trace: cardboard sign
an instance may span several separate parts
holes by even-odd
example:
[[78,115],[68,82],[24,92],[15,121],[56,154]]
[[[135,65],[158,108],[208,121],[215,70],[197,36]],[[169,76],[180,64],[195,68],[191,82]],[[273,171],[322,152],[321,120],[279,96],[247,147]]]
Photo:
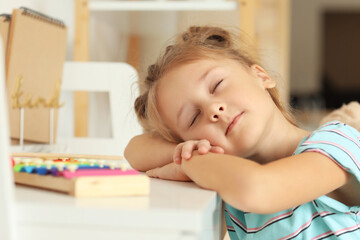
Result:
[[10,27],[8,46],[7,63],[7,95],[9,108],[10,128],[10,134],[12,139],[18,139],[20,135],[20,109],[24,108],[24,140],[33,142],[46,143],[50,143],[50,108],[54,108],[54,129],[53,140],[56,140],[57,118],[57,110],[60,106],[59,100],[63,67],[66,53],[66,38],[67,30],[64,24],[60,21],[26,8],[20,8],[13,11]]
[[[2,39],[3,47],[2,45],[5,56],[6,56],[8,40],[9,31],[11,18],[11,15],[3,14],[1,14],[0,17],[0,35]],[[8,66],[5,66],[5,70],[7,67]],[[6,63],[5,65],[7,65]]]

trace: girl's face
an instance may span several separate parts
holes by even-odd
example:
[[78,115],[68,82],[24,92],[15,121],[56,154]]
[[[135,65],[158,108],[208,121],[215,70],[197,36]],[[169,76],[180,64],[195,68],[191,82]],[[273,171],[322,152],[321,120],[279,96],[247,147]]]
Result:
[[160,115],[167,126],[185,141],[190,140],[208,139],[212,145],[223,147],[225,153],[245,157],[250,157],[257,152],[261,142],[269,131],[267,126],[273,120],[276,107],[266,89],[275,87],[275,83],[261,67],[257,65],[246,68],[236,60],[224,59],[215,60],[207,59],[193,62],[173,68],[160,79],[157,91],[157,99]]

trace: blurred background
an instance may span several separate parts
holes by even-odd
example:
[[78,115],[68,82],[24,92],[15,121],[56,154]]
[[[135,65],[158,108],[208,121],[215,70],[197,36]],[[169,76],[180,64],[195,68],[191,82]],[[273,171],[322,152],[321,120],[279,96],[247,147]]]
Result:
[[[294,108],[300,125],[308,129],[312,129],[317,126],[322,116],[333,109],[353,100],[360,100],[360,82],[358,78],[360,71],[358,56],[360,56],[360,0],[258,0],[259,7],[256,16],[256,43],[263,65],[278,79],[282,97],[286,101]],[[228,11],[104,11],[98,10],[90,12],[89,39],[90,61],[109,61],[124,62],[129,61],[129,55],[136,56],[134,64],[139,73],[140,78],[144,76],[148,65],[154,62],[160,51],[171,37],[192,25],[201,24],[208,24],[226,27],[238,28],[241,21],[238,9]],[[60,19],[64,21],[68,28],[67,60],[72,61],[74,57],[74,34],[75,30],[74,5],[74,0],[0,0],[0,13],[11,13],[12,9],[21,6],[25,6]],[[97,93],[89,99],[97,105],[90,113],[94,117],[108,110],[100,106],[107,104],[107,97]],[[107,136],[110,132],[105,118],[100,118],[89,131],[90,135]],[[279,13],[279,8],[284,6],[288,9],[284,12]],[[213,3],[220,0],[209,0]],[[93,0],[89,2],[102,2]],[[130,47],[136,44],[136,48]]]

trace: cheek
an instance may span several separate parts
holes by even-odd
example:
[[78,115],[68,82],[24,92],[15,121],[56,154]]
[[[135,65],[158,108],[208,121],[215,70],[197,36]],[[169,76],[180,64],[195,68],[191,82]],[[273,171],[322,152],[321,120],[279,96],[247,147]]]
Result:
[[219,134],[219,132],[212,128],[208,126],[209,127],[199,127],[195,129],[194,129],[187,134],[185,134],[182,136],[185,141],[190,140],[196,140],[207,139],[210,143],[210,144],[215,146],[219,146],[223,147],[221,143],[221,137]]
[[207,139],[210,143],[213,146],[217,146],[224,147],[222,143],[222,141],[220,141],[220,139],[218,135],[214,134],[206,134],[208,135],[204,136],[204,139]]

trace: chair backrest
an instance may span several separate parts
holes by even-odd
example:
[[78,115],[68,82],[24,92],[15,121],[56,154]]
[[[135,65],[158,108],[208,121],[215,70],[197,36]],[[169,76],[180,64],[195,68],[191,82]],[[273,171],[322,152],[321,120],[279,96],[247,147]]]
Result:
[[[105,62],[65,62],[64,69],[62,87],[62,92],[75,91],[102,92],[107,92],[109,97],[110,120],[112,132],[112,138],[96,138],[92,137],[86,138],[63,138],[59,136],[57,142],[63,144],[67,144],[69,148],[68,151],[73,153],[94,154],[117,155],[123,155],[123,152],[129,140],[134,136],[142,133],[142,129],[137,120],[133,109],[134,99],[138,96],[139,91],[136,83],[138,79],[137,73],[133,67],[125,63]],[[64,131],[64,124],[73,129],[73,118],[72,114],[73,108],[72,104],[65,103],[65,106],[59,110],[58,132]]]
[[3,46],[1,36],[0,37],[0,239],[6,239],[11,240],[15,239],[15,220],[14,189],[14,183],[12,174],[12,170],[10,166],[10,155],[9,130],[8,119],[5,89],[5,66]]

